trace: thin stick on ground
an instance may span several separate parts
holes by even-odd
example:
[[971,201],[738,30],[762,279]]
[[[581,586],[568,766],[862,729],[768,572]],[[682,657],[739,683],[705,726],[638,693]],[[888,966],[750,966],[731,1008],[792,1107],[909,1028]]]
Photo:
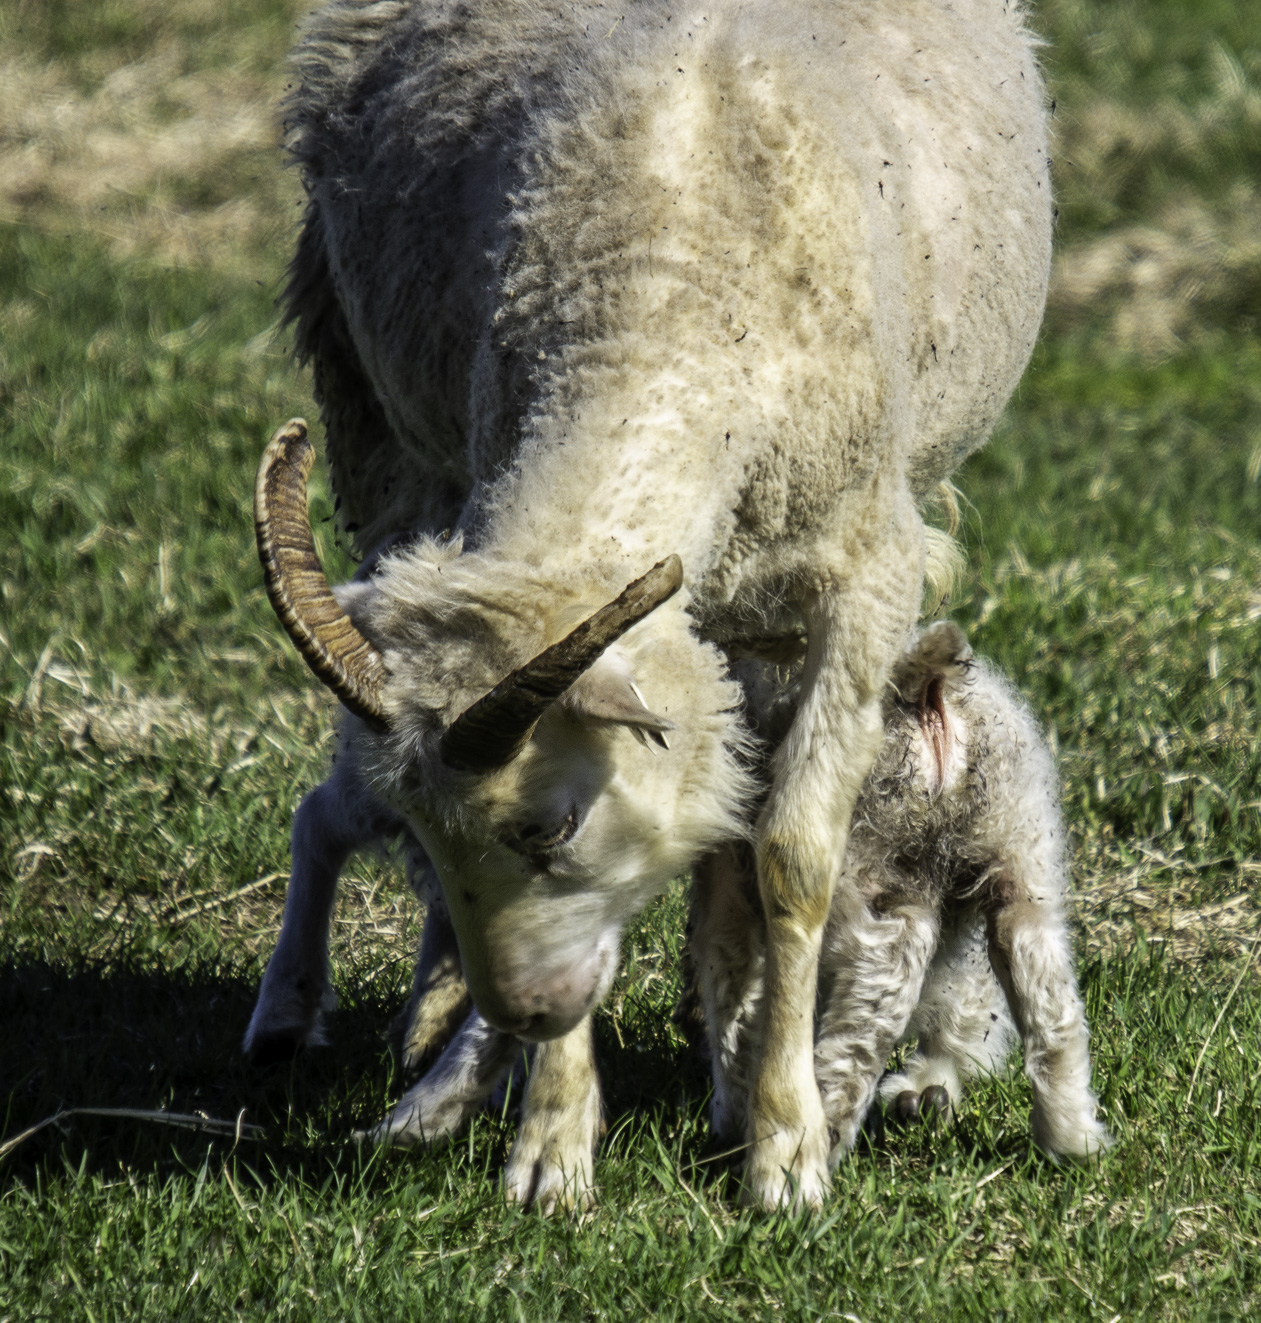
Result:
[[178,909],[171,915],[171,922],[176,923],[182,922],[229,903],[283,878],[287,878],[288,874],[272,872],[226,894],[218,896],[189,909],[183,910]]
[[259,1138],[263,1135],[263,1127],[245,1122],[240,1117],[230,1121],[190,1114],[127,1108],[81,1108],[64,1109],[50,1116],[0,1144],[0,1160],[24,1142],[42,1130],[63,1120],[78,1116],[87,1116],[118,1119],[142,1120],[233,1136],[239,1142],[240,1137]]

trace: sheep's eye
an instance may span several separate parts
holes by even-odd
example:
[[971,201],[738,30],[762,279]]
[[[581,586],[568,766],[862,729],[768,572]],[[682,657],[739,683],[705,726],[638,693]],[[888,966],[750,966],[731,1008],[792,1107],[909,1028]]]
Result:
[[555,851],[565,844],[576,834],[579,824],[577,807],[573,807],[560,823],[548,828],[535,824],[530,824],[522,828],[517,835],[517,845],[526,854],[532,856],[543,855]]

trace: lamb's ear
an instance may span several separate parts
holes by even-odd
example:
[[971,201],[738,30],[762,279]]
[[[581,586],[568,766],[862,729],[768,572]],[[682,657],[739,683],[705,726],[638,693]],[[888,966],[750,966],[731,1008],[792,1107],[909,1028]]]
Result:
[[650,741],[665,749],[670,747],[665,733],[676,728],[674,723],[652,712],[644,702],[625,660],[618,652],[610,651],[584,673],[558,702],[561,709],[576,720],[593,725],[621,725],[647,745]]
[[963,631],[953,621],[943,620],[930,625],[915,638],[895,664],[891,678],[891,685],[903,701],[915,702],[930,680],[938,679],[948,687],[966,678],[973,655]]
[[967,676],[973,652],[959,627],[950,621],[939,621],[923,631],[894,667],[893,684],[903,702],[913,705],[931,760],[927,771],[931,795],[937,796],[966,760],[964,745],[966,733],[960,726],[959,712],[950,702],[952,692]]

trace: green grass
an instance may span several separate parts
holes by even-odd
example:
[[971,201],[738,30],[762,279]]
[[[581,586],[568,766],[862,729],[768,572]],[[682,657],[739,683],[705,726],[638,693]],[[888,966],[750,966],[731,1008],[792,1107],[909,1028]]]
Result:
[[34,60],[68,62],[83,69],[81,84],[88,89],[99,84],[106,72],[121,62],[141,61],[163,43],[186,43],[189,51],[185,69],[208,69],[243,63],[274,77],[276,56],[284,51],[291,35],[294,12],[315,6],[294,5],[293,0],[141,0],[98,0],[88,5],[79,0],[5,0],[0,6],[0,41],[10,43]]
[[[1049,42],[1044,55],[1061,122],[1056,181],[1062,222],[1070,237],[1124,220],[1149,220],[1172,193],[1191,192],[1209,201],[1221,201],[1244,179],[1254,185],[1261,170],[1261,103],[1257,96],[1261,65],[1255,12],[1239,0],[1114,0],[1058,0],[1033,7],[1036,25]],[[1114,133],[1091,140],[1091,120],[1110,121]]]
[[[273,334],[291,200],[261,147],[206,148],[206,164],[146,176],[100,226],[68,176],[53,172],[0,229],[0,1138],[69,1108],[166,1109],[258,1124],[237,1142],[132,1119],[74,1116],[43,1129],[0,1159],[0,1319],[707,1318],[1244,1318],[1261,1304],[1261,1183],[1256,879],[1261,870],[1261,352],[1255,338],[1261,263],[1239,235],[1257,198],[1261,21],[1246,4],[1054,2],[1039,10],[1057,105],[1061,271],[1044,341],[998,435],[961,473],[968,574],[951,610],[980,650],[1014,675],[1057,739],[1075,848],[1078,936],[1103,1109],[1119,1145],[1101,1164],[1059,1169],[1029,1151],[1028,1088],[1017,1070],[974,1091],[953,1129],[885,1135],[844,1164],[822,1217],[803,1222],[740,1213],[733,1166],[707,1136],[707,1083],[673,1020],[685,899],[678,887],[628,934],[626,968],[596,1027],[610,1126],[597,1166],[601,1207],[580,1223],[506,1210],[496,1185],[514,1130],[513,1099],[437,1154],[362,1154],[350,1141],[403,1087],[388,1055],[388,1025],[405,998],[418,924],[393,859],[354,860],[334,934],[334,1047],[268,1073],[247,1070],[237,1049],[280,914],[291,809],[328,764],[336,713],[282,640],[261,589],[248,510],[256,455],[275,423],[312,405]],[[116,71],[165,49],[200,92],[137,88],[136,134],[158,133],[196,112],[215,84],[275,90],[294,5],[0,3],[0,53],[56,75],[108,120]],[[1173,331],[1150,342],[1123,333],[1136,298],[1129,256],[1139,231],[1165,233],[1157,310]],[[313,509],[327,564],[346,572],[322,488]],[[1193,212],[1204,238],[1204,267],[1181,265],[1183,217]],[[255,219],[237,237],[216,218],[243,188]],[[1114,242],[1114,266],[1092,286],[1072,273]],[[145,245],[169,229],[199,242]]]
[[436,1155],[363,1157],[343,1142],[356,1110],[380,1108],[392,1082],[369,1044],[390,999],[363,992],[364,968],[350,970],[336,1023],[339,1051],[259,1082],[247,1074],[231,1052],[249,1001],[248,970],[180,964],[158,972],[121,963],[88,971],[19,964],[4,980],[3,1007],[10,1030],[40,1034],[44,1075],[101,1103],[144,1096],[228,1114],[247,1106],[269,1131],[265,1143],[208,1141],[130,1123],[80,1120],[29,1142],[10,1168],[0,1242],[5,1296],[21,1318],[297,1317],[460,1317],[568,1319],[635,1316],[741,1318],[777,1307],[788,1316],[1029,1317],[1039,1312],[1066,1319],[1238,1316],[1258,1289],[1257,1086],[1242,1045],[1256,1040],[1259,1011],[1248,1002],[1211,1039],[1188,1107],[1185,1087],[1215,1014],[1212,979],[1200,987],[1150,953],[1083,971],[1107,1113],[1121,1144],[1101,1167],[1058,1169],[1028,1151],[1026,1090],[1014,1075],[980,1088],[952,1131],[900,1135],[859,1153],[840,1170],[828,1210],[811,1224],[734,1212],[732,1174],[710,1148],[701,1118],[704,1090],[694,1071],[678,1069],[679,1050],[659,1003],[624,1016],[621,1046],[605,1018],[598,1048],[614,1124],[598,1167],[603,1205],[581,1224],[504,1210],[495,1185],[513,1127],[497,1114],[478,1118],[466,1139]]

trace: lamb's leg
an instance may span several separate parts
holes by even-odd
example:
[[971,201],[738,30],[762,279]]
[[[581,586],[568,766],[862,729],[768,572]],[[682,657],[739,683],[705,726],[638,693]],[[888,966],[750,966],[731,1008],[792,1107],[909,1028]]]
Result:
[[1004,990],[1024,1047],[1025,1070],[1033,1086],[1033,1130],[1035,1142],[1051,1156],[1089,1157],[1107,1147],[1111,1140],[1095,1116],[1096,1100],[1091,1090],[1087,1024],[1076,983],[1068,934],[1060,905],[1044,902],[1030,886],[1008,877],[996,883],[997,896],[988,913],[988,937],[991,964]]
[[747,1126],[750,1059],[756,1055],[757,1015],[761,998],[764,949],[763,920],[757,896],[755,864],[748,846],[727,845],[696,864],[692,892],[691,959],[703,1010],[714,1088],[711,1117],[714,1133],[728,1139],[742,1136]]
[[258,1000],[244,1038],[244,1050],[257,1063],[289,1057],[300,1047],[326,1044],[322,1018],[337,1002],[330,986],[328,952],[329,928],[337,880],[347,858],[352,850],[403,831],[402,823],[366,792],[349,757],[340,760],[332,776],[305,797],[294,816],[291,840],[291,870],[281,932],[261,985]]
[[868,508],[849,511],[853,542],[844,548],[833,571],[821,575],[816,595],[803,603],[808,643],[800,707],[774,762],[772,789],[757,828],[758,880],[768,934],[761,1048],[750,1095],[750,1150],[744,1177],[744,1198],[759,1207],[819,1206],[828,1187],[828,1129],[814,1072],[814,1010],[821,939],[844,856],[854,804],[883,738],[880,695],[915,615],[923,580],[923,529],[908,493],[891,492],[881,481]]
[[594,1202],[593,1154],[603,1130],[600,1090],[594,1062],[590,1019],[589,1015],[565,1036],[538,1045],[532,1054],[519,1133],[504,1174],[504,1190],[509,1203],[533,1204],[546,1215],[559,1208],[589,1208]]
[[369,1135],[374,1142],[406,1146],[438,1144],[448,1139],[481,1105],[523,1052],[520,1040],[489,1025],[478,1012],[473,1010],[429,1071],[403,1097]]
[[417,1072],[426,1068],[446,1046],[473,1008],[463,976],[455,933],[444,897],[429,862],[418,849],[409,854],[409,881],[426,910],[421,943],[409,1004],[402,1018],[401,1061],[406,1072]]
[[937,917],[931,907],[902,902],[884,911],[864,904],[840,925],[835,980],[827,1005],[822,1009],[815,1055],[815,1069],[833,1141],[830,1159],[834,1166],[852,1148],[875,1095],[880,1076],[892,1048],[904,1032],[916,1006],[937,941]]
[[951,1108],[962,1098],[962,1080],[1000,1068],[1010,1052],[1014,1030],[1004,995],[990,965],[984,915],[970,910],[943,934],[906,1032],[918,1038],[917,1048],[906,1061],[902,1071],[887,1076],[880,1082],[880,1095],[900,1116],[908,1096],[918,1101],[928,1089],[944,1088]]

